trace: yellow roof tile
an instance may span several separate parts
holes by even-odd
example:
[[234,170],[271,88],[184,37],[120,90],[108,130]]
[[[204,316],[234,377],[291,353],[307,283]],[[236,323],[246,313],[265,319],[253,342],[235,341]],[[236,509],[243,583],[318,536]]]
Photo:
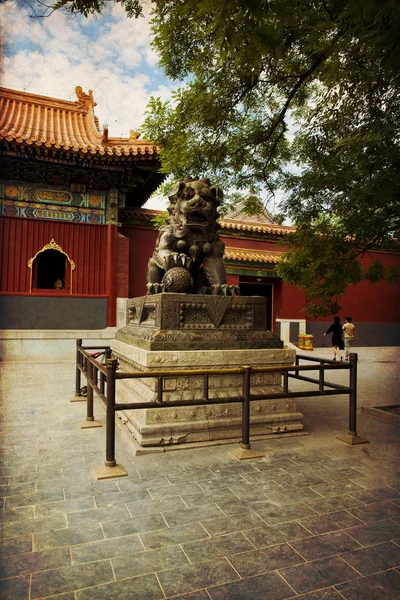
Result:
[[260,250],[237,248],[226,247],[225,249],[224,258],[227,260],[232,260],[263,263],[269,263],[276,264],[280,261],[283,254],[282,252],[272,252],[268,251]]
[[94,113],[95,103],[92,90],[87,94],[78,85],[75,90],[77,97],[77,101],[73,102],[5,88],[0,88],[0,140],[15,141],[22,144],[61,148],[75,152],[79,152],[103,155],[113,155],[120,156],[139,155],[150,157],[158,155],[158,150],[151,141],[137,139],[140,136],[131,130],[129,138],[116,138],[108,137],[108,131],[100,132],[98,120]]
[[270,233],[280,235],[287,235],[295,231],[297,229],[293,226],[282,225],[270,223],[272,224],[257,223],[249,221],[239,221],[232,219],[228,219],[224,218],[219,220],[221,227],[228,229],[232,229],[240,231],[250,231],[262,233]]
[[[287,235],[295,231],[296,227],[274,224],[260,224],[249,221],[237,221],[233,219],[227,219],[223,218],[218,220],[221,227],[225,229],[231,229],[235,230],[262,233],[268,233],[276,235]],[[126,214],[135,219],[146,221],[151,221],[155,217],[165,212],[165,211],[145,209],[134,209],[130,208]]]

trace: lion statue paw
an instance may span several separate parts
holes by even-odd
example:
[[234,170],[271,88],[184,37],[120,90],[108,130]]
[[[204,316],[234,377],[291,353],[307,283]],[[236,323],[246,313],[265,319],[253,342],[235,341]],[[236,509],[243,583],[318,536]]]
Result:
[[147,283],[146,288],[147,286],[147,294],[149,295],[158,294],[164,292],[165,287],[163,283]]
[[190,269],[192,263],[192,259],[184,253],[171,252],[165,259],[165,271],[176,267],[180,267],[184,268],[188,270]]

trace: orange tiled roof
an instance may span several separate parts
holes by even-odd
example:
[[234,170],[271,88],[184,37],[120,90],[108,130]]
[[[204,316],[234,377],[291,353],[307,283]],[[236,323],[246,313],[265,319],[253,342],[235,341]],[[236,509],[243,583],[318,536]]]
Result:
[[[269,233],[277,235],[287,235],[297,229],[295,227],[275,224],[261,224],[250,221],[238,221],[231,219],[222,218],[218,220],[221,227],[227,229],[232,229],[236,230],[263,233]],[[166,212],[158,210],[144,209],[134,210],[136,209],[128,209],[127,214],[132,218],[145,221],[151,221],[155,217]]]
[[246,201],[246,196],[242,200],[236,203],[234,207],[229,209],[225,215],[225,219],[244,222],[251,222],[259,224],[276,224],[273,216],[264,206],[261,211],[254,214],[248,214],[245,209]]
[[89,155],[112,155],[116,156],[141,155],[158,155],[157,149],[151,142],[138,139],[139,135],[131,130],[129,138],[116,138],[108,137],[108,131],[100,132],[98,120],[94,113],[95,103],[91,89],[87,95],[79,85],[75,90],[77,97],[77,101],[73,102],[4,88],[0,88],[0,139],[50,148],[62,149],[85,153]]
[[281,259],[283,252],[271,252],[262,250],[258,250],[226,247],[225,249],[224,258],[227,260],[232,260],[263,263],[268,263],[277,264]]
[[270,233],[280,235],[287,235],[295,231],[297,229],[293,226],[281,225],[273,223],[269,224],[265,223],[257,223],[250,221],[238,221],[234,219],[225,219],[219,219],[220,226],[227,229],[232,229],[245,232],[245,231],[249,231],[261,233]]

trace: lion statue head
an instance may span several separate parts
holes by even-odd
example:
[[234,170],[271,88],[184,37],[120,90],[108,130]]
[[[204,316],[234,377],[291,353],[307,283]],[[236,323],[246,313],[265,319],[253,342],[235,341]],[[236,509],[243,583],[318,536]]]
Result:
[[187,178],[176,184],[170,197],[169,214],[166,225],[161,226],[153,254],[149,261],[147,276],[147,294],[156,294],[164,292],[184,293],[234,295],[239,293],[237,286],[226,285],[226,272],[223,259],[225,245],[218,235],[218,209],[223,197],[222,191],[218,186],[211,186],[209,179]]
[[222,190],[217,186],[212,186],[208,179],[185,178],[184,180],[176,184],[169,199],[170,203],[168,210],[170,216],[167,222],[171,225],[174,236],[180,239],[187,237],[189,233],[193,233],[201,239],[213,239],[218,228],[217,220],[219,216],[218,212],[218,208],[222,201],[223,195]]

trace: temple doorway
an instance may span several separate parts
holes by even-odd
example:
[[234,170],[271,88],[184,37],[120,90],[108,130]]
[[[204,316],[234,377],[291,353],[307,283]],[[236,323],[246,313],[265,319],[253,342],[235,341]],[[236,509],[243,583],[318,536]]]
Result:
[[59,251],[51,249],[44,251],[37,255],[34,263],[37,263],[35,271],[36,271],[36,285],[33,286],[39,289],[64,289],[65,285],[66,265],[67,260],[65,255]]

